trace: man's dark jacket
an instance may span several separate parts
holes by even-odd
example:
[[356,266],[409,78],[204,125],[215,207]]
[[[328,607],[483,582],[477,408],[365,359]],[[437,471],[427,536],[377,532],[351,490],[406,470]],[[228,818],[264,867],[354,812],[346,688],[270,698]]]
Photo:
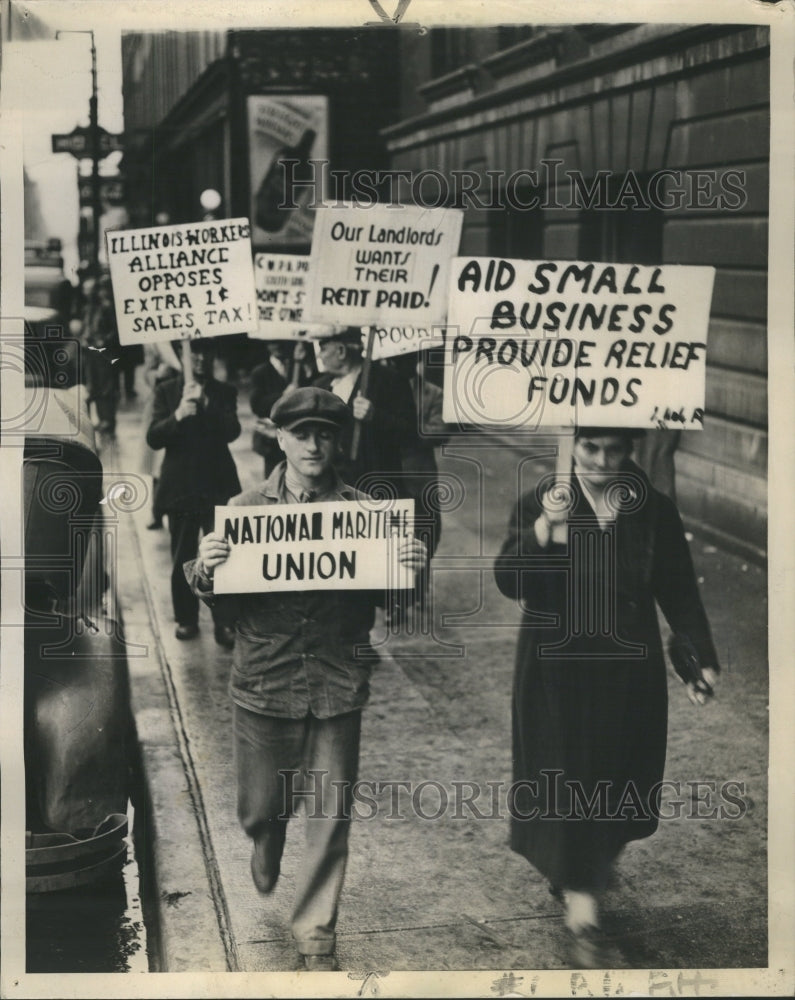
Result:
[[239,436],[241,428],[236,411],[237,390],[234,386],[209,378],[203,387],[207,400],[206,406],[201,406],[197,414],[178,421],[174,415],[182,396],[184,378],[180,375],[156,385],[152,421],[147,432],[147,444],[154,449],[166,448],[155,500],[157,508],[164,511],[190,512],[204,510],[217,504],[223,504],[241,489],[234,461],[227,445]]
[[[350,454],[354,421],[342,432],[340,444],[342,454],[336,465],[344,481],[366,492],[378,491],[377,479],[392,483],[400,496],[408,496],[402,474],[402,447],[415,443],[417,436],[417,411],[409,382],[404,376],[392,368],[374,362],[371,368],[367,396],[373,404],[373,418],[363,423],[357,461],[351,461]],[[315,381],[315,385],[330,391],[334,376],[326,371]],[[361,373],[355,384],[350,400],[344,400],[350,405],[359,392]]]

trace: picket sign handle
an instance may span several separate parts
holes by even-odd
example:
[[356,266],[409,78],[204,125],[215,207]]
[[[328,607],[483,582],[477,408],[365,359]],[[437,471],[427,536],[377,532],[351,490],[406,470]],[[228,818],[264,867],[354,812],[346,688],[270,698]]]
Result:
[[290,386],[295,389],[299,386],[301,367],[305,354],[302,349],[304,345],[302,341],[297,341],[294,347],[292,361],[292,365],[290,381]]
[[[363,362],[360,386],[358,396],[367,397],[374,345],[374,341],[376,330],[375,326],[370,326],[368,330],[366,351]],[[352,462],[357,460],[361,436],[362,425],[361,421],[356,420],[354,424],[351,445],[350,456]]]
[[[566,491],[569,488],[573,453],[574,439],[572,435],[559,435],[558,440],[558,452],[556,462],[556,480],[565,485]],[[562,523],[553,525],[551,535],[551,540],[556,543],[566,545],[568,541],[568,520]]]
[[186,338],[184,338],[181,343],[181,359],[182,363],[184,384],[189,382],[191,375],[190,340]]

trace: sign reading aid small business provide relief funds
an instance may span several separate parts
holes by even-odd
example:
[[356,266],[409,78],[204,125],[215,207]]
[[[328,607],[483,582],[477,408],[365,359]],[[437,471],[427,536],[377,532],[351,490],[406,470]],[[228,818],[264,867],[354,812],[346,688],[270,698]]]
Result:
[[707,334],[715,268],[692,266],[646,266],[589,262],[512,260],[495,258],[456,258],[452,263],[446,345],[443,420],[487,426],[563,427],[579,424],[622,427],[703,429]]
[[246,218],[107,232],[106,240],[120,342],[123,346],[202,336],[209,337],[248,332],[257,327],[257,304],[251,257],[250,225]]
[[308,318],[314,321],[355,325],[429,326],[444,323],[447,310],[447,288],[451,257],[458,251],[463,215],[462,210],[379,205],[372,206],[334,205],[317,209],[312,245],[312,278]]
[[230,557],[214,571],[214,590],[216,594],[320,590],[358,590],[413,589],[415,576],[398,561],[398,545],[413,532],[414,500],[394,500],[385,509],[383,501],[373,499],[330,503],[281,504],[249,507],[221,506],[215,508],[215,523],[230,545]]

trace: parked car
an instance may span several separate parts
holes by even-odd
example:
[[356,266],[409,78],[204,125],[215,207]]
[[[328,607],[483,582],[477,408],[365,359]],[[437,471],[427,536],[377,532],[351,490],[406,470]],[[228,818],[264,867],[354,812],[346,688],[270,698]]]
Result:
[[26,877],[28,893],[72,888],[95,880],[120,867],[126,857],[127,810],[134,739],[129,700],[126,648],[107,570],[105,539],[113,529],[103,516],[103,472],[80,385],[64,388],[36,385],[28,386],[28,420],[23,457],[25,565],[24,742],[26,801]]
[[50,306],[25,305],[23,312],[25,344],[24,353],[25,385],[67,389],[81,382],[79,341],[65,327],[60,313]]

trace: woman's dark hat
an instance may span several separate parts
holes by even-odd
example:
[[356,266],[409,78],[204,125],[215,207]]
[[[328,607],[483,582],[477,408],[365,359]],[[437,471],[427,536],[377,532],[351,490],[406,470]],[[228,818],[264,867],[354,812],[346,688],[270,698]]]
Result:
[[646,429],[631,427],[609,427],[579,426],[575,428],[575,438],[584,437],[590,438],[597,437],[621,437],[627,440],[637,440],[646,436]]
[[317,387],[306,387],[298,389],[277,401],[272,408],[270,416],[276,426],[291,430],[302,424],[309,423],[317,423],[329,425],[338,430],[343,429],[352,419],[351,411],[341,399],[331,392]]

